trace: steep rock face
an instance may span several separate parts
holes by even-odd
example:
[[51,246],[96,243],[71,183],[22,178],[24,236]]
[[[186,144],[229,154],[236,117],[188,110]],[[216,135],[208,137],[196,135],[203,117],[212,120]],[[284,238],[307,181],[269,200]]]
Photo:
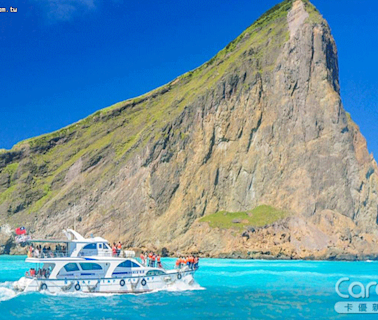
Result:
[[[52,134],[20,143],[10,151],[0,153],[0,222],[16,224],[23,220],[37,235],[57,235],[63,227],[74,226],[83,233],[99,233],[111,239],[120,238],[131,246],[167,247],[171,251],[193,251],[216,256],[320,258],[336,258],[374,257],[378,252],[374,245],[378,239],[377,226],[378,202],[378,175],[377,164],[367,150],[365,141],[358,128],[344,111],[340,97],[336,46],[327,24],[308,1],[284,1],[270,10],[209,62],[145,96],[105,109],[74,125]],[[197,219],[218,211],[247,211],[262,204],[269,204],[290,213],[289,217],[267,226],[243,231],[214,229]]]

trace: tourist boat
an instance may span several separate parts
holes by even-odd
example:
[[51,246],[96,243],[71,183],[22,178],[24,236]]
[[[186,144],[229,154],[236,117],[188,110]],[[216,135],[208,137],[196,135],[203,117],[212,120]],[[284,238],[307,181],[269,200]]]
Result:
[[168,270],[162,265],[158,267],[148,266],[136,259],[134,251],[123,251],[124,257],[114,257],[112,251],[107,240],[100,237],[85,238],[72,229],[63,230],[68,240],[29,240],[33,243],[55,244],[55,250],[36,252],[32,256],[28,255],[26,262],[36,264],[36,268],[33,268],[13,285],[15,290],[27,292],[45,291],[53,293],[66,292],[105,293],[141,293],[166,288],[178,283],[189,285],[194,283],[193,276],[196,270],[191,266]]

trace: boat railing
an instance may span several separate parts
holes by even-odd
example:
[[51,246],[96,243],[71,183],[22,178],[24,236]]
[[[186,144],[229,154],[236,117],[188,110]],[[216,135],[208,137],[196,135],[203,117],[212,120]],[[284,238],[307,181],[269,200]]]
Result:
[[[72,256],[66,252],[68,251],[50,250],[48,251],[43,252],[39,252],[33,251],[32,253],[28,252],[28,258],[59,258],[68,257]],[[112,257],[112,253],[110,252],[99,252],[95,253],[97,254],[80,252],[78,256],[80,257],[87,256],[91,256],[96,255],[94,256],[108,257]]]
[[49,279],[49,276],[51,275],[42,275],[38,274],[32,275],[28,273],[29,274],[25,274],[26,279],[27,278],[34,279]]
[[37,251],[31,252],[33,253],[28,252],[28,257],[31,258],[56,258],[65,257],[69,257],[67,251],[49,250],[50,251],[40,252],[35,252]]
[[98,252],[97,256],[104,257],[112,257],[112,252]]
[[143,260],[139,258],[136,258],[136,259],[142,266],[147,267],[151,267],[160,268],[165,270],[170,269],[165,263],[161,262],[160,261],[160,265],[157,261],[149,261],[149,259]]

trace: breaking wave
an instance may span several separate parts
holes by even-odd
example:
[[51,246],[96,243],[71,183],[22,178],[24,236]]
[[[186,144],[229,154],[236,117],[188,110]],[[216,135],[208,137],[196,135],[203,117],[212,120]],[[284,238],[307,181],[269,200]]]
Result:
[[13,282],[2,282],[4,283],[0,283],[0,302],[9,300],[14,298],[20,294],[12,289],[12,286]]

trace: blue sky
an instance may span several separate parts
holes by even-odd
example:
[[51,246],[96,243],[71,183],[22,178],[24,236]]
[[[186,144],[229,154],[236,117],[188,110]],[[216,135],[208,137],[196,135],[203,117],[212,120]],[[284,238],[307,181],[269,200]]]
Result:
[[[55,130],[77,121],[98,110],[119,101],[145,93],[204,63],[235,38],[262,14],[279,1],[269,0],[189,0],[138,1],[108,0],[0,0],[0,7],[17,7],[18,13],[0,13],[1,72],[0,83],[0,148],[10,148],[18,141]],[[378,114],[377,110],[378,64],[376,60],[378,56],[378,2],[363,0],[346,0],[342,1],[312,0],[329,23],[338,46],[342,100],[345,108],[352,116],[367,139],[369,150],[378,156]]]

